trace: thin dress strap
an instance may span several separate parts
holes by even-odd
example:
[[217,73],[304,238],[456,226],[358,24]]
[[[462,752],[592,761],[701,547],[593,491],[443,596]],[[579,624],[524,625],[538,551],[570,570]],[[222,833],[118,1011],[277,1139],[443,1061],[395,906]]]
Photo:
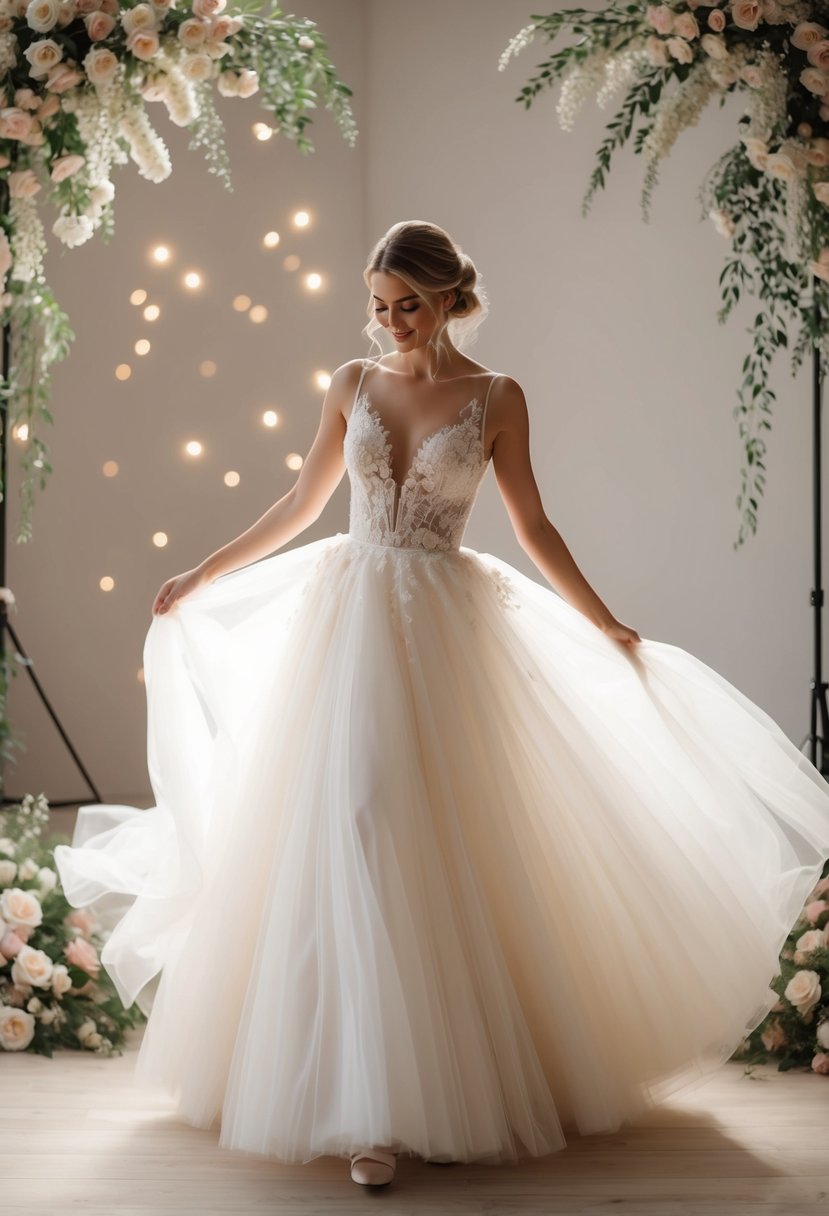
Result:
[[362,360],[362,368],[355,392],[352,404],[352,411],[357,401],[366,372],[371,364],[371,361],[366,360]]
[[496,379],[500,377],[501,373],[493,373],[489,383],[485,397],[481,423],[481,445],[485,440],[485,432],[487,408],[492,387]]

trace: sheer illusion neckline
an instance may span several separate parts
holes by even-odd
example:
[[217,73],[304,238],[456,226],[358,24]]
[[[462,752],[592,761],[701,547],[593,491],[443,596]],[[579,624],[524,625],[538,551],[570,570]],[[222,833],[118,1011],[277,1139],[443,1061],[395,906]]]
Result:
[[[346,424],[347,431],[354,413],[360,406],[374,419],[383,434],[390,474],[389,478],[394,484],[397,497],[402,493],[405,483],[414,471],[426,445],[441,435],[452,431],[468,424],[474,415],[474,409],[468,418],[459,417],[440,426],[425,436],[418,446],[401,483],[391,476],[391,469],[393,453],[390,431],[385,425],[380,414],[370,401],[370,396],[367,389],[361,392],[356,399]],[[456,412],[460,415],[471,406],[482,404],[476,394]],[[482,462],[484,459],[484,441],[482,433],[478,438]]]

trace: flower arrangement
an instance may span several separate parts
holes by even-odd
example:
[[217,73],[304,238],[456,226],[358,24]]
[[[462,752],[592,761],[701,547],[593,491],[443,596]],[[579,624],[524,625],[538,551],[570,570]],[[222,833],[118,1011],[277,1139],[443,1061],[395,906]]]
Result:
[[762,1022],[745,1038],[732,1059],[748,1062],[765,1062],[771,1057],[779,1057],[778,1070],[785,1071],[795,1067],[809,1067],[818,1074],[829,1075],[829,863],[822,876],[809,895],[800,916],[790,933],[780,955],[781,970],[769,986],[779,995],[779,999]]
[[740,91],[747,104],[737,124],[737,141],[710,169],[698,191],[702,214],[731,245],[720,278],[722,304],[717,320],[724,322],[744,290],[762,303],[751,328],[752,348],[742,364],[744,376],[734,411],[745,453],[737,504],[742,516],[735,549],[757,528],[758,503],[765,485],[766,438],[775,394],[768,385],[768,371],[775,350],[789,345],[787,321],[797,326],[790,371],[795,375],[808,349],[824,364],[829,361],[829,115],[829,0],[689,0],[685,3],[610,3],[597,12],[578,8],[537,16],[510,41],[499,61],[500,70],[539,33],[551,40],[567,29],[579,40],[548,56],[517,97],[527,108],[541,89],[561,83],[557,112],[560,128],[570,130],[587,97],[594,93],[601,109],[622,89],[626,93],[620,109],[608,126],[582,206],[583,215],[609,169],[612,153],[626,142],[638,122],[633,151],[646,161],[642,206],[645,221],[661,161],[668,156],[681,131],[697,123],[708,102]]
[[222,123],[213,103],[213,86],[223,98],[258,96],[279,130],[304,153],[314,150],[304,131],[320,95],[352,146],[357,133],[348,99],[352,92],[337,76],[315,22],[283,14],[276,5],[269,16],[258,12],[259,0],[236,0],[236,12],[228,13],[223,0],[151,0],[132,4],[115,0],[0,0],[0,320],[10,326],[11,357],[0,391],[9,408],[8,433],[25,423],[18,543],[30,539],[35,479],[42,489],[51,470],[40,424],[54,422],[48,408],[49,366],[66,355],[74,334],[45,282],[43,268],[46,243],[40,205],[42,199],[59,209],[50,231],[69,249],[84,243],[99,229],[104,242],[114,233],[112,169],[132,160],[143,178],[159,183],[173,171],[168,149],[147,115],[146,104],[161,103],[173,124],[192,130],[191,149],[204,147],[209,169],[232,190]]
[[0,1044],[0,1051],[24,1051],[50,1056],[57,1047],[81,1049],[105,1056],[121,1053],[126,1031],[146,1020],[136,1004],[126,1010],[99,959],[103,938],[100,923],[91,909],[72,909],[63,895],[53,861],[54,840],[48,847],[42,836],[49,820],[48,801],[42,796],[26,795],[21,803],[0,814]]

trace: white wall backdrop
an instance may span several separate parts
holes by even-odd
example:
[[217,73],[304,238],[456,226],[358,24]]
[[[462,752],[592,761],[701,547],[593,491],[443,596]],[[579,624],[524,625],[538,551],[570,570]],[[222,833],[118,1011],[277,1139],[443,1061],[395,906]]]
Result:
[[[296,10],[318,22],[341,76],[353,87],[359,144],[348,149],[330,115],[318,109],[311,132],[318,151],[305,158],[289,142],[254,140],[251,125],[266,116],[255,101],[218,100],[227,128],[235,192],[228,193],[159,106],[152,112],[173,156],[174,174],[161,186],[144,182],[131,165],[116,178],[116,237],[65,252],[52,239],[48,277],[78,336],[69,359],[54,370],[54,426],[46,434],[56,472],[36,500],[33,541],[9,547],[9,581],[20,607],[12,619],[51,699],[108,801],[147,799],[145,689],[138,676],[152,599],[159,585],[248,527],[294,481],[284,456],[307,451],[316,430],[322,396],[312,375],[362,353],[366,298],[361,273],[369,248],[390,224],[409,217],[445,225],[480,267],[492,307],[470,355],[522,383],[531,412],[533,461],[545,506],[587,576],[618,617],[645,636],[680,645],[714,667],[773,715],[798,745],[807,731],[811,660],[810,383],[808,366],[794,382],[783,359],[773,369],[777,396],[758,535],[735,553],[741,444],[732,414],[755,305],[748,303],[720,327],[718,278],[727,245],[701,217],[696,192],[706,169],[734,138],[737,99],[683,136],[663,166],[648,225],[640,218],[641,159],[623,150],[585,220],[579,211],[597,149],[612,113],[588,103],[573,132],[559,130],[552,91],[527,110],[513,99],[547,46],[535,43],[498,73],[498,55],[529,14],[500,0],[421,0],[416,9],[397,0],[309,0]],[[28,746],[7,778],[9,792],[90,799],[23,674],[12,685],[11,713]],[[515,540],[490,469],[464,543],[499,555],[543,582]],[[295,545],[347,528],[348,484],[345,478],[320,519]],[[256,326],[231,306],[239,292],[269,308],[268,322]],[[163,314],[150,326],[128,299],[141,286]],[[180,287],[180,274],[192,267],[205,275],[205,289],[195,295]],[[161,241],[175,252],[171,267],[153,267],[148,254]],[[302,289],[301,275],[322,271],[327,288],[316,297]],[[312,212],[313,224],[301,234],[288,221],[300,206]],[[206,453],[196,462],[181,456],[189,438],[202,439]],[[282,425],[268,432],[259,419],[269,406],[279,411]],[[277,251],[263,251],[260,238],[273,228],[283,236]],[[153,342],[149,356],[136,357],[132,344],[144,336]],[[134,367],[130,381],[116,381],[114,368],[125,361]],[[242,473],[236,490],[222,484],[227,468]],[[116,479],[100,472],[108,458],[120,462]],[[198,374],[203,359],[217,362],[214,378]],[[163,550],[151,544],[158,529],[171,537]],[[290,252],[302,261],[293,273],[281,264]],[[115,590],[102,593],[97,581],[109,574]],[[17,485],[10,486],[14,535]]]

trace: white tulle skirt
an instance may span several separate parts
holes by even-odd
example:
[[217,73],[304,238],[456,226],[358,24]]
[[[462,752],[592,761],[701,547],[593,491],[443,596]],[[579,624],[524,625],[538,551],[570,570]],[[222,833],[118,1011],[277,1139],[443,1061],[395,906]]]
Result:
[[564,1148],[566,1132],[606,1132],[708,1074],[729,1057],[773,1005],[779,951],[829,853],[829,786],[771,718],[713,670],[678,647],[645,638],[633,653],[605,636],[557,594],[489,553],[394,550],[337,533],[224,576],[151,621],[144,649],[149,761],[155,808],[82,806],[73,843],[55,850],[60,877],[71,904],[122,902],[102,957],[125,1005],[135,1000],[149,1014],[134,1079],[172,1092],[185,1121],[207,1128],[220,1118],[220,1146],[294,1162],[385,1144],[432,1159],[500,1162]]

